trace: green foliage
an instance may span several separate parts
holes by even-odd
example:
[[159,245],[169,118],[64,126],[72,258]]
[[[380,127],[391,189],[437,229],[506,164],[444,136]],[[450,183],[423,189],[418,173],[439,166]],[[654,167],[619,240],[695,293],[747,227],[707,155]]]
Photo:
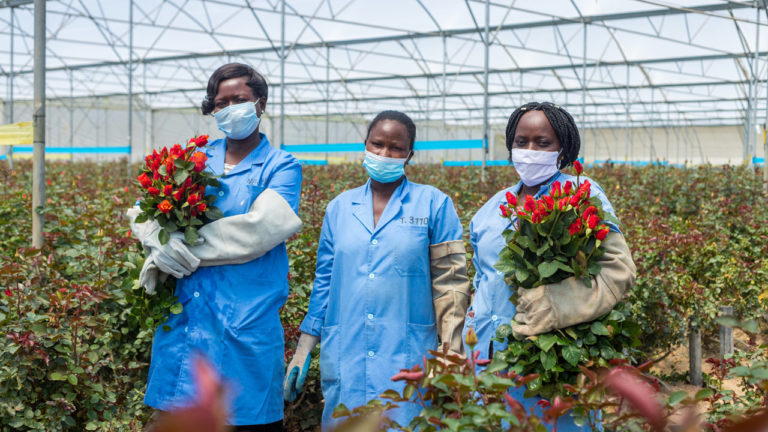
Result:
[[[121,179],[115,170],[105,166],[95,172],[87,165],[49,164],[49,175],[56,180],[48,183],[44,248],[40,250],[28,248],[31,175],[0,170],[5,180],[0,209],[4,232],[0,239],[0,284],[4,289],[0,299],[0,326],[5,342],[0,350],[0,430],[78,431],[85,430],[140,430],[150,410],[142,402],[151,342],[155,327],[163,318],[158,313],[171,298],[147,298],[135,283],[142,260],[134,246],[121,212],[136,199],[129,190],[115,186],[128,181]],[[32,173],[29,164],[21,164],[22,173]]]
[[620,303],[615,309],[594,321],[519,340],[515,338],[510,325],[503,324],[497,331],[497,340],[507,343],[506,349],[494,353],[494,361],[503,364],[519,375],[535,374],[539,376],[527,385],[526,397],[537,395],[549,398],[566,393],[564,389],[565,384],[575,384],[577,377],[581,372],[579,365],[602,367],[606,367],[620,360],[635,361],[640,352],[635,348],[640,344],[639,337],[641,331],[638,325],[630,319],[626,303]]
[[[6,341],[0,351],[0,431],[79,431],[84,430],[139,431],[152,410],[142,404],[152,339],[174,302],[170,288],[148,297],[135,284],[144,258],[134,239],[128,237],[128,223],[123,213],[141,194],[117,163],[47,163],[49,183],[46,193],[44,249],[30,250],[31,164],[21,162],[13,173],[0,163],[0,178],[4,187],[0,192],[0,336]],[[602,186],[614,207],[638,267],[638,283],[627,301],[632,315],[641,325],[642,349],[650,356],[682,341],[688,318],[699,319],[706,336],[717,329],[713,319],[720,304],[732,304],[739,318],[754,318],[768,307],[768,204],[760,191],[760,179],[747,167],[704,167],[683,169],[664,167],[604,167],[590,169],[590,176]],[[341,192],[362,185],[367,179],[363,168],[356,164],[305,168],[300,212],[305,228],[288,242],[290,266],[290,296],[281,312],[286,338],[286,358],[290,360],[298,337],[298,327],[307,308],[313,279],[317,242],[326,204]],[[483,183],[476,168],[419,165],[407,167],[410,181],[434,185],[450,195],[463,224],[469,262],[472,257],[468,228],[471,217],[494,193],[517,182],[514,172],[507,167],[489,167]],[[296,404],[285,406],[287,431],[318,431],[323,399],[315,355],[303,393]],[[557,363],[575,359],[575,350],[569,347]],[[562,347],[556,343],[550,349],[561,355]]]

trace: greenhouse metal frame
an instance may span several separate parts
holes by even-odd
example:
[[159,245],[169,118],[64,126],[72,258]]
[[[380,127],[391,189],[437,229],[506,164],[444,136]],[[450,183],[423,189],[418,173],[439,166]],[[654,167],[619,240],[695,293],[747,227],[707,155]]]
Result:
[[[554,0],[550,1],[430,0],[376,1],[372,0],[47,0],[45,99],[63,108],[70,147],[83,129],[108,120],[73,119],[94,100],[111,100],[126,106],[124,144],[134,156],[144,152],[136,146],[138,120],[146,131],[151,122],[141,113],[162,110],[180,110],[199,107],[209,74],[222,63],[237,61],[252,64],[270,83],[269,114],[273,122],[272,137],[274,145],[329,144],[331,122],[367,120],[382,109],[398,109],[411,114],[418,124],[439,127],[474,127],[482,141],[482,162],[486,164],[492,125],[503,125],[514,107],[530,100],[551,100],[566,106],[582,129],[609,128],[615,136],[624,130],[625,158],[630,154],[630,131],[737,125],[741,131],[741,154],[746,162],[755,162],[768,113],[768,20],[766,1],[648,0],[599,1]],[[30,0],[4,0],[0,2],[0,74],[3,78],[6,123],[22,120],[17,112],[34,97],[34,2]],[[325,131],[312,139],[301,136],[286,140],[286,128],[298,129],[297,120],[324,126]],[[647,159],[665,159],[670,150],[655,149],[651,132]]]

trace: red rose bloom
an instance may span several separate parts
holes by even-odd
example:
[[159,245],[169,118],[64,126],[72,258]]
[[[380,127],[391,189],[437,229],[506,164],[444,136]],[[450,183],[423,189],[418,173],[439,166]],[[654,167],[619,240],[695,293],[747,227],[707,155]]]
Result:
[[562,211],[567,207],[568,203],[568,198],[566,197],[564,197],[558,200],[558,209]]
[[542,213],[539,211],[537,210],[533,212],[531,219],[532,219],[532,223],[540,223],[542,220]]
[[609,232],[609,228],[605,226],[601,226],[601,227],[595,234],[595,238],[596,236],[597,240],[603,241],[606,237]]
[[195,162],[194,172],[200,172],[205,169],[205,165],[207,158],[206,154],[198,151],[191,156],[190,161]]
[[168,200],[164,200],[159,204],[158,203],[157,207],[162,213],[167,214],[174,208]]
[[576,207],[578,207],[579,203],[582,198],[582,194],[581,191],[577,191],[577,193],[571,197],[569,202],[571,206]]
[[160,191],[160,190],[154,187],[149,187],[147,190],[150,195],[155,196],[159,195]]
[[559,198],[559,196],[562,192],[561,187],[561,183],[557,180],[552,183],[551,190],[551,195],[555,198]]
[[570,236],[571,235],[573,235],[581,231],[582,225],[581,219],[576,219],[568,228]]
[[573,185],[570,181],[567,181],[565,184],[564,189],[564,193],[565,195],[569,195],[571,192]]
[[207,207],[206,203],[205,202],[201,202],[203,203],[198,204],[197,209],[197,211],[201,213],[206,211]]
[[524,208],[527,212],[532,213],[536,208],[536,202],[531,195],[526,195],[525,200]]
[[208,141],[209,136],[207,135],[201,135],[201,136],[194,138],[192,138],[189,142],[194,144],[198,147],[202,147],[206,145]]
[[548,211],[552,211],[554,208],[554,199],[552,198],[553,197],[548,195],[543,197],[544,202]]
[[146,173],[143,173],[137,177],[137,179],[140,183],[142,187],[146,189],[147,188],[151,185],[152,181],[147,175]]
[[582,218],[586,221],[591,215],[596,214],[597,209],[593,206],[589,206],[584,212],[582,216]]
[[178,144],[174,144],[176,145],[173,145],[169,152],[171,156],[173,156],[174,159],[182,157],[182,156],[185,152],[183,148]]
[[165,185],[162,190],[162,194],[165,196],[169,196],[172,194],[173,190],[173,189],[172,185]]
[[506,194],[506,198],[509,205],[513,207],[517,205],[517,199],[515,195],[509,191],[507,191]]
[[579,175],[583,172],[583,167],[581,163],[577,160],[575,160],[573,164],[575,170],[578,176]]
[[184,196],[184,193],[185,191],[183,187],[173,193],[173,196],[174,200],[178,201],[182,201]]
[[500,207],[501,212],[504,217],[508,217],[508,213],[507,208],[504,204],[501,204]]
[[599,215],[593,214],[588,217],[588,219],[587,224],[588,228],[593,230],[597,225],[600,221],[600,220],[598,216]]
[[175,170],[175,163],[174,165],[175,158],[171,157],[170,157],[166,159],[165,163],[167,174],[168,176],[172,175]]
[[187,200],[187,202],[190,206],[194,206],[201,201],[198,195],[196,194],[190,194]]

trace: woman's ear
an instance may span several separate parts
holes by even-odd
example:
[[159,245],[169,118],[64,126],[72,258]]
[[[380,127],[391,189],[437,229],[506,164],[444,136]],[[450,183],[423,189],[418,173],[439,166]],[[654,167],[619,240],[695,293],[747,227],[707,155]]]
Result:
[[259,118],[263,115],[266,110],[266,98],[262,98],[264,97],[258,99],[256,103],[257,107],[257,111]]
[[408,157],[407,157],[406,161],[404,165],[408,165],[409,161],[411,160],[414,155],[414,151],[412,150],[411,150]]

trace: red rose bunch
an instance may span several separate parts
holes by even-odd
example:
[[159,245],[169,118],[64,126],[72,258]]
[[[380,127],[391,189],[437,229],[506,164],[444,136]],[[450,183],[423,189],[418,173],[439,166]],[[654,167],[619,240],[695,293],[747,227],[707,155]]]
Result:
[[[503,233],[506,243],[500,254],[496,269],[503,272],[510,286],[530,288],[546,284],[556,283],[573,276],[583,279],[587,285],[591,286],[590,277],[595,276],[601,270],[597,260],[604,252],[600,245],[610,230],[602,221],[615,220],[612,216],[604,213],[599,198],[591,197],[591,185],[588,179],[580,183],[578,175],[575,183],[568,181],[564,184],[554,181],[550,188],[550,194],[537,199],[527,195],[519,206],[517,197],[510,192],[506,192],[506,203],[500,205],[501,216],[511,220],[515,229],[509,229]],[[583,168],[580,163],[576,167],[577,174],[581,174]]]
[[218,186],[219,182],[214,175],[205,171],[207,155],[198,149],[204,147],[208,141],[208,135],[200,135],[189,140],[186,147],[176,144],[169,148],[165,147],[146,156],[145,164],[136,180],[144,193],[139,205],[142,212],[136,219],[137,224],[150,220],[156,220],[162,228],[159,234],[160,244],[165,244],[170,238],[170,233],[183,230],[187,244],[194,244],[198,237],[197,228],[222,216],[220,210],[213,205],[216,195],[205,195],[206,186]]

